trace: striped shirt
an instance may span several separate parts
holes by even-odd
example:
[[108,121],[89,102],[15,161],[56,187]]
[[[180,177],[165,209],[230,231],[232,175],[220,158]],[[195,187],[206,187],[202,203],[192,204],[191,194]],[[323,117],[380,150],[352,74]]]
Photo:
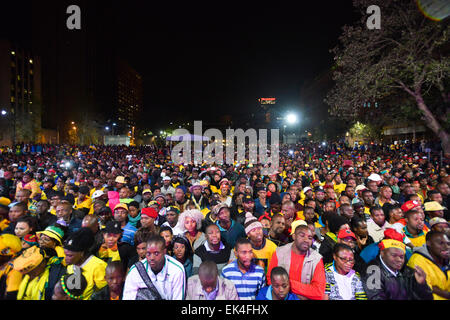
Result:
[[265,274],[263,268],[252,263],[250,269],[246,273],[242,273],[237,264],[237,260],[236,260],[226,266],[222,270],[222,277],[227,279],[233,282],[235,286],[240,300],[255,300],[256,296],[261,288],[265,287]]

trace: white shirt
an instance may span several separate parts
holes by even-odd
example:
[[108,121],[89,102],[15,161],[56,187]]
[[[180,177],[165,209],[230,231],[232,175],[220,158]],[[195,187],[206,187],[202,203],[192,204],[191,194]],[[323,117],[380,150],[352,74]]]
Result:
[[381,227],[377,224],[370,218],[367,222],[367,227],[369,235],[373,238],[374,242],[378,242],[384,239],[384,230],[390,226],[390,225],[386,220],[383,226]]
[[342,275],[340,274],[336,271],[334,271],[334,277],[337,285],[339,289],[339,293],[343,300],[349,300],[353,299],[353,295],[351,283],[352,283],[352,280],[355,275],[354,271],[350,276],[348,275]]
[[[151,280],[161,296],[165,300],[185,300],[186,279],[185,272],[183,265],[175,259],[165,254],[165,263],[163,268],[156,276],[153,272],[146,258],[142,261]],[[136,267],[133,265],[130,269],[127,275],[124,287],[123,300],[135,300],[137,292],[140,288],[147,288]]]

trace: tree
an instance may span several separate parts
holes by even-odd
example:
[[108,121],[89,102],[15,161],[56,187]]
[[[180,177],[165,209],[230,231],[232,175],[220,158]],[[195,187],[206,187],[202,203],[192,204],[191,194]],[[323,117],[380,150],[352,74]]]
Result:
[[414,114],[419,114],[425,125],[440,139],[446,156],[450,156],[449,116],[450,112],[449,79],[450,67],[448,41],[450,28],[448,21],[431,21],[421,14],[414,1],[389,0],[379,1],[381,12],[381,29],[369,30],[366,25],[366,9],[373,4],[374,0],[353,0],[354,7],[361,12],[362,17],[355,25],[343,27],[343,32],[339,39],[341,43],[330,51],[335,54],[336,68],[332,76],[336,86],[329,92],[325,101],[330,105],[330,113],[346,119],[357,120],[364,102],[383,102],[387,108],[381,116],[386,118],[402,109],[405,120]]

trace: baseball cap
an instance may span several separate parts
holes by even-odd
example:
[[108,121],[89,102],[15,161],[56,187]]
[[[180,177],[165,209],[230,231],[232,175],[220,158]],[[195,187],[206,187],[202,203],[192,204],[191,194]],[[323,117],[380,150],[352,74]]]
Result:
[[171,211],[176,213],[179,214],[180,212],[180,210],[176,207],[172,206],[168,206],[170,207],[167,207],[167,212]]
[[98,190],[94,191],[94,192],[92,196],[92,199],[94,199],[98,198],[103,195],[105,194],[103,190]]
[[401,208],[403,212],[407,212],[417,207],[420,207],[421,205],[421,203],[419,201],[415,200],[411,200],[406,202],[401,206]]
[[116,183],[126,184],[125,178],[122,176],[117,176],[115,180]]
[[304,187],[302,191],[305,195],[305,193],[311,190],[312,192],[312,188],[310,187],[306,187],[305,188]]
[[371,173],[373,174],[369,175],[368,180],[375,181],[377,182],[382,181],[382,178],[380,177],[381,176],[375,173]]
[[243,203],[255,202],[254,201],[254,199],[249,195],[245,195],[242,201],[243,201]]
[[355,192],[359,192],[358,191],[367,189],[366,186],[362,185],[358,185],[357,187],[356,185]]
[[114,207],[114,211],[118,209],[118,208],[122,208],[126,210],[127,211],[129,210],[127,204],[123,203],[119,203]]
[[307,225],[306,221],[302,220],[296,220],[292,222],[291,227],[291,231],[290,235],[293,235],[295,232],[295,230],[298,226],[303,225],[307,226]]
[[439,211],[447,209],[444,207],[436,201],[429,201],[424,203],[425,211]]
[[450,225],[448,221],[447,221],[443,218],[439,217],[435,217],[431,219],[430,218],[429,223],[431,229],[434,225],[442,223],[447,223],[445,224]]
[[339,231],[338,236],[339,239],[343,239],[349,237],[351,237],[355,239],[355,240],[357,239],[354,233],[349,229],[343,229]]
[[151,189],[144,189],[142,192],[142,194],[148,193],[152,193]]
[[171,181],[171,178],[167,176],[166,176],[161,180],[164,181]]

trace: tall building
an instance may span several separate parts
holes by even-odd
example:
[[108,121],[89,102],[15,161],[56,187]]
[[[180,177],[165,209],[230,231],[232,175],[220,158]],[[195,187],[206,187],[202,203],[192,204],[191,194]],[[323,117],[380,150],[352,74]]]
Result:
[[113,104],[115,108],[118,126],[123,129],[127,130],[127,132],[135,130],[138,123],[139,112],[142,112],[143,104],[143,81],[142,76],[125,61],[117,57],[116,62],[116,70],[114,100]]
[[41,92],[41,70],[40,59],[28,48],[8,40],[0,40],[0,122],[2,129],[0,132],[0,144],[5,145],[10,145],[14,142],[41,142],[41,105],[42,101]]

